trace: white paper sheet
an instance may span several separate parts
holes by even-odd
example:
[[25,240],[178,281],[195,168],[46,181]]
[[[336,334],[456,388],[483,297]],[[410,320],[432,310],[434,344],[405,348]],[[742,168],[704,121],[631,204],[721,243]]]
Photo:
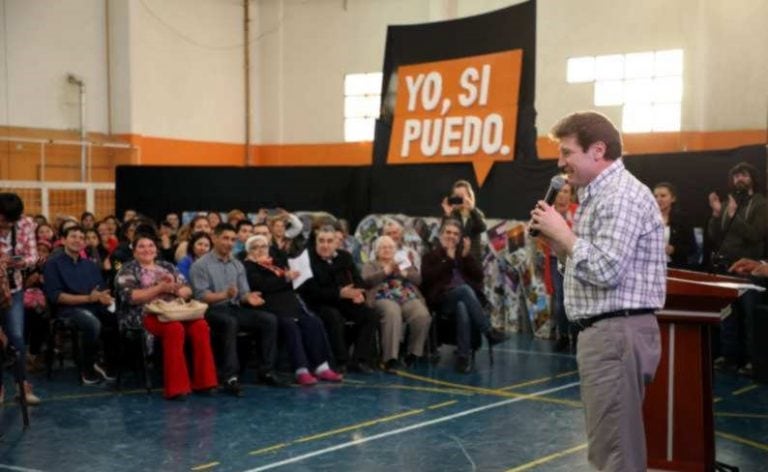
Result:
[[402,250],[397,251],[394,257],[394,259],[398,266],[400,271],[403,272],[413,265],[412,264],[409,258],[406,250],[400,249]]
[[304,250],[300,255],[295,258],[288,259],[288,263],[290,270],[299,272],[299,276],[295,279],[292,282],[294,290],[301,286],[304,282],[313,277],[308,251]]

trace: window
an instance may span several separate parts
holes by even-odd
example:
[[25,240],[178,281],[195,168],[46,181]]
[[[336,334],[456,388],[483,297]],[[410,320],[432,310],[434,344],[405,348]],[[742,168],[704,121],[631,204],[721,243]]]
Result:
[[380,101],[383,73],[361,73],[359,74],[346,74],[344,84],[344,94],[345,98],[344,109],[344,134],[346,142],[365,141],[372,141],[374,137],[375,120],[379,117]]
[[680,49],[596,56],[575,57],[567,60],[567,83],[594,83],[594,106],[622,106],[622,131],[627,132],[675,131],[681,130],[681,110],[683,91],[683,51]]

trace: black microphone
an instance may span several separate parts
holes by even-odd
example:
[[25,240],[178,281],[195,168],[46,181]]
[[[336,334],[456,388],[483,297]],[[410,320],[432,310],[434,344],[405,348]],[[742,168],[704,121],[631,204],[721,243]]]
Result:
[[[551,179],[549,187],[546,193],[544,198],[545,202],[549,205],[553,204],[559,192],[563,187],[567,183],[565,179],[562,175],[558,174]],[[529,235],[533,237],[539,236],[540,232],[538,229],[529,228]]]

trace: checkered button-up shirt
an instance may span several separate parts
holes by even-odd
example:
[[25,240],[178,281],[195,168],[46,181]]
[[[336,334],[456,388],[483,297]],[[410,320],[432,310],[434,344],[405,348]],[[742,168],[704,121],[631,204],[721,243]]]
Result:
[[658,207],[650,190],[626,170],[622,160],[618,159],[602,172],[588,185],[578,190],[580,205],[575,216],[574,232],[577,237],[571,254],[565,261],[564,288],[566,313],[571,320],[583,319],[611,311],[642,308],[660,308],[664,305],[666,290],[666,259],[664,243],[664,227]]

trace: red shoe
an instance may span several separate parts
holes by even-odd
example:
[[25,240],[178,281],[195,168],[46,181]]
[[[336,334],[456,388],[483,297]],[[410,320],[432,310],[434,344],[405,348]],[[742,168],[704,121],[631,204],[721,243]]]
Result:
[[308,373],[302,373],[296,376],[296,383],[301,386],[311,386],[319,382],[312,374]]
[[330,382],[343,382],[343,375],[337,373],[330,369],[327,369],[315,375],[320,380]]

